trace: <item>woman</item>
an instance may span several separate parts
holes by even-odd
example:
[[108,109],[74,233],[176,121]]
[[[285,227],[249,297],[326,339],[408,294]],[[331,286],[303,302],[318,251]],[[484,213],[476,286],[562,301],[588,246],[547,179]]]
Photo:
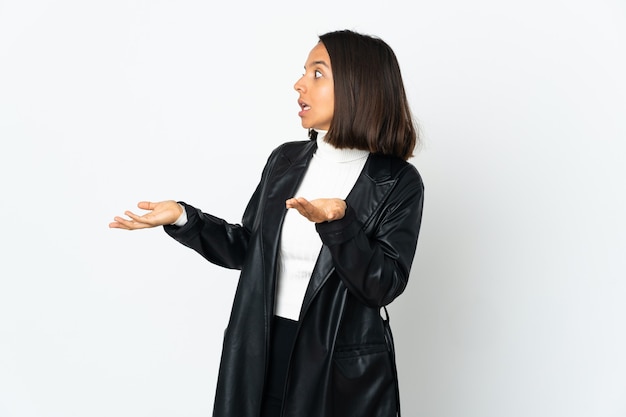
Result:
[[241,270],[231,314],[225,334],[214,406],[215,417],[307,417],[339,416],[388,417],[400,414],[395,361],[391,334],[379,311],[401,294],[406,286],[417,243],[423,204],[423,184],[415,167],[408,163],[417,142],[416,129],[408,105],[398,63],[392,49],[380,39],[350,31],[324,33],[307,58],[304,74],[296,83],[302,126],[310,131],[310,140],[285,143],[271,152],[260,181],[245,210],[241,224],[231,224],[180,201],[142,202],[137,207],[150,211],[142,216],[126,211],[128,218],[116,217],[109,227],[133,230],[163,225],[169,235],[217,265]]

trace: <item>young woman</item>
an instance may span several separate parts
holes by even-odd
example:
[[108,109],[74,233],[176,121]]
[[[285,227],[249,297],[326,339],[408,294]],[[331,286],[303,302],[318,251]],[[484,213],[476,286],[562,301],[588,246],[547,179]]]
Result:
[[345,30],[324,34],[309,54],[303,75],[295,84],[303,127],[309,130],[310,140],[283,143],[270,154],[258,185],[247,206],[240,224],[231,224],[180,201],[140,202],[138,207],[149,212],[141,216],[127,210],[128,218],[116,217],[109,227],[132,230],[160,226],[172,237],[217,265],[241,270],[230,319],[225,335],[214,406],[215,417],[322,417],[329,416],[389,417],[399,415],[400,411],[393,342],[387,321],[382,318],[381,310],[405,290],[417,243],[423,207],[423,184],[416,168],[406,161],[413,155],[418,136],[407,101],[398,62],[391,48],[378,38]]

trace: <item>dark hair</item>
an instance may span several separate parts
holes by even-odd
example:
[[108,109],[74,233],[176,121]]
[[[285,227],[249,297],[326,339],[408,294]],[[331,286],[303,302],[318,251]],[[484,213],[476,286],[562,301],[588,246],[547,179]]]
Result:
[[393,50],[381,39],[347,30],[341,30],[324,34],[318,37],[326,48],[330,58],[334,82],[334,112],[330,127],[324,139],[337,148],[352,148],[366,150],[370,152],[396,156],[406,160],[412,156],[418,141],[418,131],[409,107],[398,62]]

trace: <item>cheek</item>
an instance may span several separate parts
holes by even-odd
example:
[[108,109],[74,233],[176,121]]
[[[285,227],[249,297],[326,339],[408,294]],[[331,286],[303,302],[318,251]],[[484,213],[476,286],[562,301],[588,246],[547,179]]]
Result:
[[333,104],[334,102],[334,92],[332,87],[328,88],[324,91],[324,98],[327,103]]

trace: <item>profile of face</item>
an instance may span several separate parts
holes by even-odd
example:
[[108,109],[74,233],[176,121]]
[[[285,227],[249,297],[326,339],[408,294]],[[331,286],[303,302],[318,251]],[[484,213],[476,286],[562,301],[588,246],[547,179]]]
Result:
[[310,52],[304,67],[305,71],[301,78],[295,83],[294,88],[299,94],[298,103],[301,109],[298,114],[301,119],[302,126],[307,129],[329,130],[334,111],[334,84],[329,54],[323,43],[319,42]]

